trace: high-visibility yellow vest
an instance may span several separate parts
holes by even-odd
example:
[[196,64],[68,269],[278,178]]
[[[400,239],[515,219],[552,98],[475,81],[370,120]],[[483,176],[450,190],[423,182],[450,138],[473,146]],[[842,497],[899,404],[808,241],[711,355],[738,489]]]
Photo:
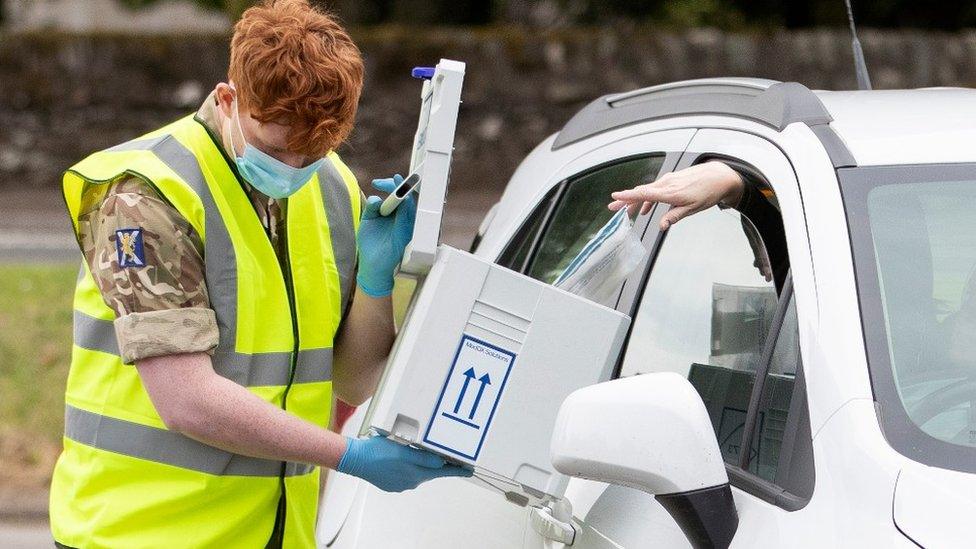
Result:
[[[131,175],[146,181],[183,215],[203,239],[207,289],[219,328],[219,344],[212,359],[215,370],[265,400],[317,425],[327,427],[330,415],[332,346],[353,282],[361,195],[352,173],[333,152],[310,182],[288,199],[287,224],[288,264],[285,273],[233,167],[202,122],[190,116],[150,134],[88,157],[66,172],[63,182],[65,200],[77,234],[82,193],[87,184],[106,184]],[[277,539],[286,547],[313,547],[320,475],[317,467],[246,457],[205,445],[166,428],[141,382],[135,366],[122,364],[113,326],[114,312],[105,303],[90,272],[85,269],[75,291],[72,361],[67,385],[64,448],[55,468],[51,489],[50,516],[54,539],[70,547],[263,547]]]

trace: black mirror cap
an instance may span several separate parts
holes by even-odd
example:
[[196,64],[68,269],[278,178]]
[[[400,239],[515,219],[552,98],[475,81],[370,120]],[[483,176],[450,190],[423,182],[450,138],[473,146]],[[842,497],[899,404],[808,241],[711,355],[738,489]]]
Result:
[[656,496],[657,501],[666,509],[682,530],[695,549],[727,549],[736,533],[738,525],[738,517],[733,498],[730,485],[726,484],[688,492],[660,495]]

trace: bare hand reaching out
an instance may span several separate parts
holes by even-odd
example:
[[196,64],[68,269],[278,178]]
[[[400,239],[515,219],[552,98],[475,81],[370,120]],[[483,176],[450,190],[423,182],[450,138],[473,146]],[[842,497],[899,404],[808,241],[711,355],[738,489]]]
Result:
[[717,161],[710,161],[677,171],[668,173],[651,183],[640,185],[632,189],[612,193],[613,202],[608,205],[609,210],[618,211],[626,206],[633,215],[639,208],[641,215],[649,212],[654,203],[668,204],[672,207],[660,222],[661,229],[666,230],[672,225],[682,219],[721,203],[730,206],[737,206],[744,192],[744,181],[738,173],[723,162]]

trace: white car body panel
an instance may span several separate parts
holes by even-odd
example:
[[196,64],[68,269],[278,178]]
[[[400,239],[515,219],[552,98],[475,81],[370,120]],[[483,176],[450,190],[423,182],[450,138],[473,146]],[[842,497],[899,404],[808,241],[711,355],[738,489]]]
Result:
[[909,461],[898,474],[894,505],[894,519],[897,526],[904,534],[925,547],[952,548],[972,547],[974,543],[971,522],[976,515],[976,500],[972,497],[976,492],[976,476],[927,466]]
[[[497,493],[477,485],[475,480],[439,479],[426,483],[415,490],[399,494],[387,494],[357,478],[330,470],[315,536],[320,547],[432,548],[441,547],[465,547],[491,549],[502,547],[518,547],[522,542],[523,533],[527,525],[525,509],[509,503]],[[369,403],[363,403],[342,429],[345,436],[356,437]],[[464,528],[458,528],[458,521],[463,521]],[[429,517],[444,517],[432,522]],[[471,520],[478,516],[484,520]]]
[[818,90],[817,95],[834,118],[831,127],[839,134],[860,166],[906,164],[971,162],[976,161],[976,127],[973,123],[976,116],[976,93],[968,89],[934,88],[917,90],[892,90],[828,92]]
[[[740,525],[732,547],[916,547],[916,542],[929,547],[973,546],[972,537],[963,527],[976,508],[976,475],[935,469],[914,462],[894,450],[884,439],[875,409],[862,330],[850,237],[837,176],[824,144],[805,123],[792,123],[781,131],[748,119],[716,115],[693,115],[643,122],[608,131],[552,151],[555,135],[542,142],[518,167],[488,223],[476,255],[496,259],[540,200],[562,180],[595,165],[634,154],[659,150],[722,153],[753,163],[768,179],[781,203],[794,280],[816,476],[813,495],[802,509],[790,512],[733,487]],[[406,494],[384,494],[360,481],[333,473],[330,482],[355,483],[355,498],[326,498],[324,514],[350,512],[338,527],[333,548],[434,547],[492,547],[561,548],[566,546],[543,538],[529,524],[530,509],[518,508],[496,493],[456,479],[434,481]],[[976,161],[976,92],[969,90],[916,90],[893,92],[815,92],[835,119],[830,124],[859,166]],[[573,478],[565,496],[573,505],[577,547],[584,549],[626,547],[690,547],[676,523],[652,496],[632,489]],[[744,79],[746,86],[768,86],[768,81]]]
[[[812,372],[806,378],[813,434],[817,432],[829,415],[851,399],[873,399],[861,326],[853,260],[845,212],[836,174],[820,142],[809,128],[801,124],[792,124],[776,139],[787,154],[798,175],[804,210],[814,277],[818,319],[811,319],[806,312],[800,320],[801,347]],[[799,299],[808,289],[801,271],[795,281]]]

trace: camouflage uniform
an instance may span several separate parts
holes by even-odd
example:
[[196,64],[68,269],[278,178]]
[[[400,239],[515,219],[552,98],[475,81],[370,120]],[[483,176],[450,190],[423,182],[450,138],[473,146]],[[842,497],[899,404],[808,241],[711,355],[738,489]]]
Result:
[[[123,361],[128,364],[144,358],[192,352],[212,352],[218,342],[218,329],[206,286],[202,239],[186,219],[147,183],[139,178],[126,177],[108,184],[89,184],[83,192],[79,229],[80,242],[85,260],[106,303],[116,314],[115,328]],[[287,246],[284,229],[287,200],[274,200],[246,185],[245,189],[281,263],[287,263]],[[144,267],[119,267],[117,231],[134,228],[142,229]],[[210,94],[196,115],[218,139],[220,135],[215,94]],[[225,151],[231,159],[233,151]]]

